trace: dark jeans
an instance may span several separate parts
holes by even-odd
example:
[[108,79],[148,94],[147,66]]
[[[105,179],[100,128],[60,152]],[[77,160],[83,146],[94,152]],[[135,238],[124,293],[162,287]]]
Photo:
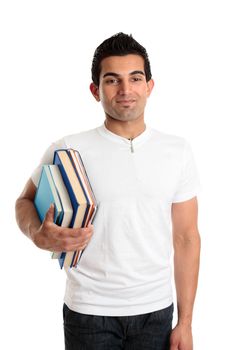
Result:
[[173,304],[164,309],[150,313],[133,316],[123,316],[117,317],[88,315],[75,312],[71,310],[64,304],[63,309],[65,344],[65,349],[68,350],[150,350],[169,350],[169,339],[172,328],[173,308]]

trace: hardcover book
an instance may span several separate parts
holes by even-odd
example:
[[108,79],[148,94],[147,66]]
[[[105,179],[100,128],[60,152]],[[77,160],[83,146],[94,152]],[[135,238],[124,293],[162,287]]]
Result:
[[[78,151],[72,149],[56,150],[54,156],[54,164],[58,165],[59,169],[65,185],[69,194],[71,202],[73,209],[73,215],[70,227],[80,228],[85,227],[89,224],[88,223],[93,221],[97,208],[97,203],[93,192],[91,187],[80,155]],[[81,256],[82,250],[77,252],[63,252],[59,259],[60,267],[69,267],[76,266]]]

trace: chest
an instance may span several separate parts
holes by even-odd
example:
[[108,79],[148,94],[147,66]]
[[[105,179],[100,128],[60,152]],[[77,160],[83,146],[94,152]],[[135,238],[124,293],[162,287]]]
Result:
[[160,150],[154,149],[153,151],[145,149],[139,149],[132,153],[128,149],[120,150],[107,149],[100,152],[88,152],[83,154],[83,160],[89,179],[98,202],[105,201],[111,201],[118,200],[125,197],[134,197],[146,199],[158,199],[163,201],[170,202],[177,188],[180,179],[181,169],[180,158],[175,155],[169,150]]

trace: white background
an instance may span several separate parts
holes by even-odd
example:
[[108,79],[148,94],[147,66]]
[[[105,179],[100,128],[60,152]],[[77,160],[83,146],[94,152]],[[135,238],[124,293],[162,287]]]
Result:
[[148,102],[145,119],[147,124],[162,131],[186,137],[192,145],[198,167],[202,185],[202,192],[199,198],[199,226],[202,239],[202,251],[199,287],[196,299],[193,327],[195,350],[223,350],[232,348],[232,281],[232,242],[233,190],[232,153],[233,145],[232,136],[233,50],[232,46],[233,16],[230,0],[130,1],[62,1],[58,0],[16,1],[7,0],[0,3],[0,63],[1,165],[0,199],[1,235],[1,295],[0,302],[1,328],[0,349],[52,349],[63,350],[62,306],[65,283],[65,273],[60,271],[56,261],[51,261],[49,253],[38,249],[19,231],[14,219],[14,203],[45,149],[51,142],[67,134],[93,128],[103,123],[104,116],[100,105],[96,103],[89,91],[91,61],[94,50],[104,39],[120,31],[131,33],[149,52],[155,88]]

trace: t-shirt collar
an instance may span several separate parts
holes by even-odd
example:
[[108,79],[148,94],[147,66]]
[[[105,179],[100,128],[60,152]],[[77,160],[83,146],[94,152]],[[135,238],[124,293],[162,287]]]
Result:
[[[105,123],[104,123],[99,127],[97,128],[100,134],[105,137],[114,142],[121,143],[129,144],[131,142],[130,139],[126,138],[114,133],[108,129],[107,128],[105,125]],[[150,137],[152,131],[151,128],[146,125],[146,127],[144,131],[133,139],[133,141],[134,145],[138,145],[142,143]]]

